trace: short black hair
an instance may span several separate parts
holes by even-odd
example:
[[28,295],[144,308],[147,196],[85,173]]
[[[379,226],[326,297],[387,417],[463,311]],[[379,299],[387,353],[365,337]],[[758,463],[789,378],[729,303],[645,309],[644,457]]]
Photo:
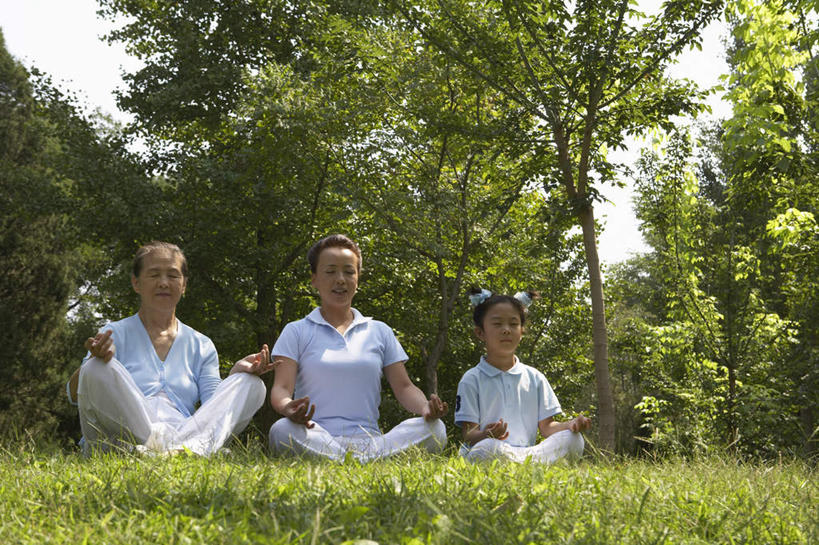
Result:
[[333,247],[339,247],[349,249],[355,253],[357,257],[357,268],[360,273],[362,262],[362,257],[360,249],[354,241],[345,235],[341,234],[334,234],[325,237],[313,244],[307,253],[307,258],[312,273],[316,272],[320,253],[325,249]]

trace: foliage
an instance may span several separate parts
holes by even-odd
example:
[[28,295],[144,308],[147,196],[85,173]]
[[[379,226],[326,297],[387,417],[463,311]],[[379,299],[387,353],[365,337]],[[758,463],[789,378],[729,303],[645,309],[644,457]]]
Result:
[[[723,429],[728,441],[762,449],[772,447],[769,429],[782,429],[789,416],[777,414],[775,408],[787,386],[778,385],[770,361],[781,361],[793,333],[791,324],[767,307],[760,287],[761,261],[764,257],[758,245],[743,237],[743,226],[725,201],[709,201],[707,194],[700,195],[700,183],[688,161],[691,154],[690,140],[683,136],[674,136],[665,149],[666,158],[645,157],[637,210],[654,248],[659,266],[655,271],[663,278],[668,291],[663,323],[679,331],[671,338],[684,339],[689,335],[688,365],[709,364],[720,371],[697,396],[690,396],[690,408],[701,412],[701,418],[715,417],[713,423]],[[662,358],[668,379],[673,379],[673,361]],[[686,392],[684,386],[672,395]],[[703,397],[710,401],[703,406]]]
[[[124,105],[138,115],[137,126],[153,135],[152,155],[161,170],[163,237],[180,242],[188,254],[194,276],[178,314],[188,323],[212,336],[225,362],[240,357],[262,342],[272,343],[285,322],[302,317],[314,302],[302,259],[308,245],[321,235],[342,231],[358,239],[364,253],[364,272],[357,307],[394,327],[411,356],[410,368],[414,377],[426,376],[430,390],[436,390],[439,361],[447,361],[440,390],[453,395],[461,373],[478,359],[463,304],[467,287],[491,274],[497,289],[530,287],[550,294],[569,315],[583,302],[575,293],[577,238],[563,236],[564,222],[535,226],[552,205],[532,185],[542,162],[551,160],[505,136],[506,126],[531,123],[531,119],[475,85],[433,48],[418,47],[399,23],[371,24],[362,7],[335,4],[285,7],[271,2],[240,8],[259,14],[284,9],[311,14],[288,54],[230,24],[233,16],[228,5],[214,5],[213,14],[202,10],[202,2],[184,2],[172,10],[136,3],[106,2],[105,15],[130,14],[136,18],[111,36],[133,47],[148,64],[133,79]],[[571,334],[573,351],[556,358],[560,361],[583,359],[584,334],[574,334],[574,323],[560,322]],[[160,75],[205,68],[214,77],[195,82]],[[387,401],[383,412],[385,428],[406,417]],[[206,51],[198,59],[181,60],[192,43]],[[242,51],[224,52],[223,41],[243,40]],[[192,107],[178,113],[177,96],[185,96]],[[269,426],[270,414],[257,418],[260,429]],[[157,55],[159,43],[171,46],[166,55]],[[110,290],[126,297],[127,285]],[[517,253],[529,256],[531,263],[521,263]]]
[[[53,434],[59,423],[63,432],[74,427],[67,405],[52,403],[74,367],[66,362],[80,357],[78,335],[69,323],[87,325],[83,320],[85,314],[75,299],[79,285],[94,277],[93,263],[101,248],[98,234],[117,221],[115,202],[102,213],[99,208],[110,194],[110,182],[128,180],[137,169],[113,134],[107,135],[93,125],[78,109],[74,100],[55,89],[46,78],[36,73],[30,74],[8,54],[0,34],[0,120],[0,266],[4,272],[0,281],[0,329],[2,333],[0,380],[4,386],[0,399],[0,426],[7,434],[19,429],[39,434]],[[73,314],[67,317],[70,301]]]
[[[131,256],[138,245],[154,238],[178,242],[187,253],[193,274],[178,316],[216,341],[224,366],[276,338],[283,324],[306,314],[315,302],[303,256],[316,237],[343,231],[359,241],[365,257],[357,308],[391,325],[410,354],[409,373],[419,383],[451,400],[460,377],[480,356],[464,292],[475,284],[503,293],[536,288],[544,297],[533,306],[519,356],[546,373],[567,411],[597,410],[601,434],[591,442],[623,451],[704,452],[730,444],[744,452],[771,455],[803,446],[814,450],[819,406],[817,246],[817,23],[815,1],[729,2],[726,17],[733,31],[725,89],[735,113],[722,124],[703,129],[695,142],[681,130],[640,164],[638,209],[652,253],[610,270],[605,305],[597,258],[593,204],[619,176],[607,153],[624,145],[625,136],[659,128],[672,135],[681,115],[702,112],[702,91],[664,76],[664,69],[684,47],[698,47],[700,29],[722,11],[722,1],[668,2],[651,18],[627,2],[465,2],[454,0],[379,3],[188,0],[173,3],[138,0],[101,0],[101,14],[122,24],[107,38],[121,42],[146,64],[127,79],[120,103],[137,117],[127,129],[83,113],[77,102],[0,50],[0,222],[0,298],[4,344],[0,425],[43,435],[49,430],[78,435],[73,410],[52,400],[82,355],[81,340],[103,322],[128,316],[139,304],[127,281]],[[381,421],[388,428],[408,415],[386,394]],[[138,133],[150,144],[144,160],[128,152],[125,143]],[[254,423],[265,431],[274,415],[266,408]],[[613,397],[608,402],[609,342]]]
[[468,2],[441,0],[420,5],[412,2],[394,2],[396,8],[424,40],[432,44],[480,82],[539,121],[525,134],[532,149],[549,153],[556,159],[539,172],[547,186],[560,185],[565,189],[567,210],[582,227],[594,324],[592,330],[599,420],[602,444],[606,448],[614,448],[615,418],[609,375],[605,309],[595,234],[593,202],[598,197],[601,183],[613,181],[615,168],[606,158],[606,149],[622,147],[625,135],[639,133],[656,126],[671,127],[671,115],[698,112],[697,91],[685,82],[675,82],[662,77],[663,68],[682,48],[697,43],[699,30],[720,12],[721,2],[670,3],[659,15],[647,19],[625,1],[565,3],[513,2]]

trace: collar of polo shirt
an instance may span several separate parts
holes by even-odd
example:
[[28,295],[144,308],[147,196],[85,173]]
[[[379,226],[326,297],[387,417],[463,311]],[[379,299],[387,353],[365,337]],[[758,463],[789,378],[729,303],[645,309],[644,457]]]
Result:
[[493,366],[486,360],[486,356],[484,354],[479,362],[478,367],[482,372],[489,376],[496,376],[503,373],[518,375],[523,373],[524,368],[517,356],[515,356],[515,364],[507,371],[503,371]]

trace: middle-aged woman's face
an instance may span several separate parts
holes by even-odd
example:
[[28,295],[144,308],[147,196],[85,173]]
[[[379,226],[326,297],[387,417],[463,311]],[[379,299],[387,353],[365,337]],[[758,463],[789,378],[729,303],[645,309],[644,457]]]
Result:
[[358,281],[358,257],[351,249],[340,247],[329,247],[321,251],[318,258],[316,270],[311,277],[311,283],[319,292],[322,307],[333,307],[342,308],[351,306],[353,297],[356,293]]
[[144,256],[140,273],[138,277],[132,276],[132,287],[141,297],[141,308],[166,312],[173,311],[184,293],[186,285],[186,280],[182,272],[182,257],[178,254],[169,250],[162,249],[151,252]]

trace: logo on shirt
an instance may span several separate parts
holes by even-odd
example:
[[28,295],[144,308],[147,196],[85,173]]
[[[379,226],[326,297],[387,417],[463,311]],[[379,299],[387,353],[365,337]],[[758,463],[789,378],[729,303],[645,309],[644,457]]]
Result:
[[460,395],[456,395],[455,404],[455,410],[456,412],[460,411],[461,405],[461,397]]

